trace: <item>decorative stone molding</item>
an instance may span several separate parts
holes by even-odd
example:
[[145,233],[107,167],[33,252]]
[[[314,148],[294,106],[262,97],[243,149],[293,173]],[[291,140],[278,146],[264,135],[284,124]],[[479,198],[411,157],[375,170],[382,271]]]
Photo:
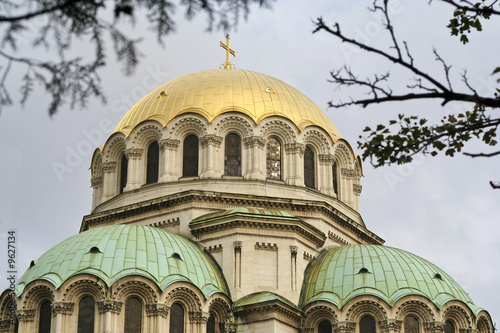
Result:
[[102,164],[102,169],[104,173],[108,173],[115,172],[117,167],[117,162],[111,161],[113,162],[106,162]]
[[160,139],[161,137],[161,125],[159,124],[146,124],[148,125],[143,125],[133,136],[132,142],[132,146],[143,146],[147,140],[148,140],[152,139],[156,141]]
[[260,133],[262,138],[268,138],[274,135],[282,138],[285,143],[291,143],[296,141],[296,136],[295,132],[289,124],[280,119],[269,120],[269,118],[267,118],[262,121],[266,123],[262,127]]
[[84,294],[89,294],[93,296],[97,300],[106,298],[105,297],[106,292],[102,285],[98,284],[95,280],[85,279],[80,278],[74,282],[69,285],[64,291],[63,298],[64,299],[69,302],[73,302],[77,301],[80,296]]
[[341,174],[344,179],[356,179],[356,173],[354,169],[344,168],[341,169]]
[[193,323],[206,323],[208,320],[209,314],[201,311],[190,311],[189,314],[189,320]]
[[264,148],[266,144],[266,140],[263,138],[259,136],[250,136],[252,137],[247,137],[243,138],[243,141],[246,148],[250,148],[255,147]]
[[402,321],[397,319],[386,319],[378,322],[380,330],[381,333],[387,333],[394,332],[396,333],[401,331],[402,325]]
[[429,333],[443,333],[445,328],[445,324],[443,322],[437,321],[428,321],[430,322],[425,322],[423,326],[424,328],[424,332]]
[[292,246],[291,244],[290,249],[291,255],[292,257],[296,257],[297,256],[298,248],[297,246]]
[[109,141],[105,146],[103,151],[105,158],[106,161],[117,161],[121,153],[125,150],[126,146],[125,138],[123,134],[119,133],[114,136],[114,138]]
[[97,188],[102,186],[103,184],[103,177],[101,176],[99,177],[92,177],[91,180],[91,187],[93,188]]
[[130,295],[141,295],[143,300],[145,300],[145,303],[153,303],[158,302],[157,294],[150,285],[141,281],[134,280],[136,281],[128,281],[122,284],[115,288],[112,299],[124,300]]
[[180,225],[180,218],[178,217],[176,218],[170,219],[162,221],[152,223],[148,224],[149,226],[158,227],[171,227],[175,226]]
[[169,137],[182,138],[189,134],[196,134],[199,138],[205,135],[207,131],[205,124],[202,120],[191,116],[185,116],[187,117],[177,118],[178,120],[172,125]]
[[345,318],[350,321],[357,322],[365,315],[371,315],[375,320],[380,321],[386,320],[388,318],[387,313],[385,309],[382,305],[377,302],[370,300],[362,300],[355,303],[347,310]]
[[101,300],[97,302],[98,308],[99,313],[102,314],[106,312],[110,312],[116,314],[120,314],[123,303],[123,302],[117,300],[109,299],[104,299],[106,300]]
[[242,242],[240,241],[235,241],[234,240],[233,245],[235,252],[241,252]]
[[318,154],[329,154],[330,150],[330,146],[329,141],[325,135],[319,131],[314,129],[310,129],[305,132],[303,141],[305,145],[306,144],[310,143],[315,146],[318,150]]
[[35,314],[35,310],[33,309],[21,309],[16,311],[16,315],[20,323],[21,322],[30,322],[34,321]]
[[14,320],[4,319],[5,320],[0,320],[0,331],[1,333],[6,332],[10,332],[10,328],[12,324],[13,326],[15,322]]
[[360,195],[362,191],[362,185],[358,184],[353,184],[353,191],[356,196],[360,196]]
[[218,148],[220,147],[223,140],[223,137],[215,135],[216,134],[208,134],[200,138],[200,144],[203,148],[209,145],[211,145]]
[[201,302],[198,296],[191,289],[184,287],[179,287],[169,292],[166,297],[166,304],[171,305],[177,301],[181,301],[185,305],[188,307],[187,311],[199,311],[201,308]]
[[273,243],[275,244],[260,242],[262,243],[256,242],[255,247],[255,249],[264,250],[270,250],[277,251],[278,249],[278,247],[276,243]]
[[352,333],[354,332],[356,327],[356,323],[355,322],[347,321],[340,321],[333,324],[333,332],[336,333]]
[[435,320],[435,316],[433,311],[429,307],[426,303],[419,301],[415,300],[411,300],[404,303],[397,309],[395,317],[402,320],[409,314],[417,314],[426,322],[430,322]]
[[52,303],[55,297],[52,289],[45,285],[39,285],[30,289],[26,294],[24,298],[24,303],[23,308],[29,309],[33,309],[38,308],[43,301],[47,300]]
[[331,231],[328,231],[328,238],[342,245],[351,245],[351,243],[339,236],[335,234]]
[[304,251],[303,255],[303,259],[304,259],[308,261],[312,261],[313,259],[313,255],[308,253]]
[[320,164],[325,165],[331,165],[334,163],[334,159],[333,155],[329,154],[319,154],[318,156],[320,163]]
[[124,151],[126,157],[130,160],[139,159],[141,158],[144,151],[144,149],[140,148],[130,148]]
[[231,132],[235,132],[242,137],[247,137],[253,135],[253,126],[248,122],[246,118],[239,116],[232,115],[228,116],[226,115],[221,118],[221,120],[216,123],[214,127],[214,133],[220,136],[225,136]]
[[289,143],[285,144],[285,149],[286,153],[291,154],[298,154],[302,157],[304,153],[306,146],[303,144],[295,142],[291,143]]
[[51,303],[52,313],[54,317],[58,314],[69,315],[73,313],[75,303],[71,302],[60,301],[58,302]]
[[147,316],[160,316],[164,318],[167,318],[170,309],[166,304],[160,303],[150,303],[146,305],[146,312]]
[[219,252],[223,250],[223,248],[222,244],[217,244],[219,245],[208,246],[210,247],[206,248],[210,253],[215,252]]
[[158,142],[159,146],[159,147],[163,152],[165,149],[176,150],[177,150],[180,144],[180,140],[174,139],[163,139]]

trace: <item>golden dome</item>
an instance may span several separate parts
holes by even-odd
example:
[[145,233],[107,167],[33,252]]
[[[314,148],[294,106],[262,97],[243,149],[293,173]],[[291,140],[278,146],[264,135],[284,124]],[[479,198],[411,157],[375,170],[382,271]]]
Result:
[[225,112],[235,111],[243,113],[252,118],[257,125],[262,119],[272,116],[282,116],[293,122],[301,131],[308,126],[315,125],[325,129],[335,142],[341,135],[327,116],[317,105],[301,92],[280,80],[267,75],[251,71],[234,69],[220,70],[207,70],[188,74],[161,85],[143,98],[129,111],[115,128],[115,132],[123,132],[128,136],[135,126],[146,120],[152,119],[161,123],[164,127],[178,115],[186,113],[196,113],[203,116],[210,122],[219,115]]

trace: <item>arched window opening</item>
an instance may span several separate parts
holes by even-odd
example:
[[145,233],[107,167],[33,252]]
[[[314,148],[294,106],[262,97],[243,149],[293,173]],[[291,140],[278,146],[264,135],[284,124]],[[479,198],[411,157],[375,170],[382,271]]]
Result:
[[241,176],[241,140],[240,136],[234,133],[226,135],[225,144],[224,169],[224,175],[229,176]]
[[170,312],[170,322],[169,333],[184,333],[184,311],[183,307],[179,304],[178,303],[174,303],[171,307]]
[[51,323],[52,314],[51,311],[51,306],[49,301],[45,301],[41,304],[40,308],[39,319],[39,327],[38,332],[41,333],[50,333]]
[[332,184],[335,194],[339,195],[338,186],[338,179],[337,168],[337,164],[335,161],[332,166],[332,176],[333,184]]
[[120,178],[119,176],[120,182],[120,193],[123,193],[125,186],[126,188],[127,182],[128,162],[128,160],[124,153],[121,158],[120,167]]
[[206,333],[216,333],[216,320],[213,314],[211,312],[207,322]]
[[198,176],[198,172],[199,140],[196,135],[189,135],[184,139],[183,146],[183,168],[182,177],[193,177]]
[[281,144],[276,138],[272,137],[267,140],[267,178],[272,179],[281,180]]
[[445,333],[455,333],[455,326],[452,322],[448,320],[448,321],[445,322]]
[[331,323],[327,320],[324,320],[320,322],[318,326],[318,333],[332,333],[332,327]]
[[94,331],[95,302],[93,298],[89,296],[85,296],[80,300],[78,310],[78,326],[77,333],[93,333]]
[[142,325],[142,302],[138,298],[134,297],[130,297],[125,304],[125,316],[124,329],[124,333],[140,333]]
[[313,150],[308,146],[307,145],[304,154],[304,176],[305,186],[311,188],[315,188],[315,162],[314,160],[315,158]]
[[153,141],[148,147],[147,155],[146,176],[146,184],[150,184],[158,182],[159,164],[159,146],[157,141]]
[[359,323],[360,333],[376,333],[376,331],[375,320],[370,316],[364,316],[360,321]]
[[419,326],[419,322],[417,318],[413,316],[406,316],[404,320],[404,333],[419,333],[420,329]]

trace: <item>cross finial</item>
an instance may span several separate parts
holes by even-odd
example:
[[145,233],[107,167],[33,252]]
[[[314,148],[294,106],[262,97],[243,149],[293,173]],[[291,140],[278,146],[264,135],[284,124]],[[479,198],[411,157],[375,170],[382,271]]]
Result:
[[231,49],[230,48],[230,40],[229,35],[226,35],[226,44],[225,44],[222,42],[220,42],[220,46],[226,50],[226,62],[221,65],[220,68],[224,67],[226,69],[231,69],[232,67],[235,68],[234,64],[231,64],[230,61],[230,55],[236,56],[236,52]]

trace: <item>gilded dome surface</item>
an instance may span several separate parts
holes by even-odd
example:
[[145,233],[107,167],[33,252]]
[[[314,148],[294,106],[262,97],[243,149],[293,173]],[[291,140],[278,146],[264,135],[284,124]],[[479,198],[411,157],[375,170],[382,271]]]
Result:
[[227,70],[218,70],[207,70],[188,74],[163,84],[144,97],[128,112],[117,126],[114,132],[123,132],[128,136],[135,126],[144,121],[150,119],[158,121],[165,127],[175,117],[184,113],[196,113],[203,116],[210,122],[216,117],[224,112],[237,111],[245,114],[254,120],[257,125],[265,117],[276,116],[281,116],[290,120],[301,130],[311,125],[315,125],[325,129],[335,142],[341,136],[331,121],[317,105],[301,92],[280,80],[264,74],[246,70],[231,69]]
[[91,274],[100,278],[109,286],[122,277],[136,275],[143,276],[152,280],[163,290],[173,282],[185,281],[193,284],[201,290],[207,298],[215,292],[222,292],[229,295],[228,289],[222,273],[214,260],[205,253],[203,248],[184,237],[158,228],[138,225],[114,225],[95,228],[78,234],[67,239],[53,247],[41,256],[26,272],[20,279],[16,288],[17,295],[21,294],[26,286],[34,280],[42,279],[51,282],[57,290],[68,278],[78,274]]
[[314,301],[323,300],[334,303],[340,310],[349,300],[362,295],[373,295],[383,300],[392,306],[402,297],[412,295],[419,295],[427,298],[440,308],[450,300],[458,300],[464,302],[476,315],[481,309],[476,307],[468,295],[451,277],[438,267],[417,255],[398,249],[380,245],[349,245],[351,246],[329,247],[322,250],[306,268],[305,276],[300,298],[300,304],[304,306]]

